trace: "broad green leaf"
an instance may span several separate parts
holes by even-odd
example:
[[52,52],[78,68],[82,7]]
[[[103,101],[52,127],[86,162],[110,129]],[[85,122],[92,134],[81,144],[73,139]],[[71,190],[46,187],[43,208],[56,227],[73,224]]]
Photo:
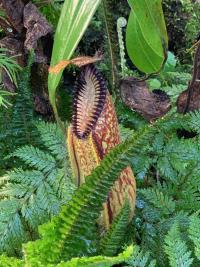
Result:
[[[60,17],[56,31],[51,62],[51,68],[57,64],[61,61],[65,59],[66,60],[70,59],[73,54],[89,23],[92,17],[101,1],[102,0],[65,0],[61,13]],[[48,79],[48,85],[50,100],[53,106],[55,112],[56,109],[56,101],[55,99],[56,89],[61,78],[62,71],[57,74],[50,73]]]
[[127,28],[126,37],[126,41],[127,49],[129,56],[137,68],[143,72],[148,74],[157,72],[161,69],[166,58],[166,52],[168,40],[162,9],[161,0],[139,0],[129,0],[129,3],[132,9],[130,15]]

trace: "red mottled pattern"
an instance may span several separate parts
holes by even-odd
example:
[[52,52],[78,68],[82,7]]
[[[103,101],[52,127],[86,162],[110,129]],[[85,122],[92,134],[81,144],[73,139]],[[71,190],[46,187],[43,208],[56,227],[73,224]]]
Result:
[[80,139],[75,135],[71,126],[69,126],[68,131],[68,149],[71,162],[72,170],[73,171],[76,185],[79,186],[83,183],[85,182],[85,177],[89,175],[94,168],[100,164],[100,157],[99,157],[97,149],[93,141],[92,134],[90,133],[88,137],[85,139]]
[[[104,207],[102,215],[102,223],[107,230],[114,217],[115,218],[118,215],[121,209],[124,205],[127,198],[130,204],[130,219],[133,215],[135,206],[136,190],[136,185],[134,176],[132,171],[130,167],[128,167],[122,171],[118,180],[117,180],[109,193],[107,203],[104,203]],[[103,110],[98,120],[93,132],[94,143],[96,143],[101,159],[113,148],[120,143],[120,134],[119,129],[118,122],[114,106],[110,95],[107,92],[106,101]]]
[[135,205],[136,189],[136,185],[134,176],[132,171],[130,167],[129,166],[121,172],[120,176],[113,186],[110,192],[109,193],[108,199],[106,204],[104,204],[103,219],[103,225],[104,223],[106,229],[108,229],[113,219],[114,218],[118,215],[122,207],[124,206],[126,199],[129,201],[130,209],[130,219],[133,217],[134,213]]
[[104,106],[104,107],[100,116],[93,131],[93,136],[97,146],[101,151],[100,150],[101,156],[100,154],[101,158],[105,155],[114,147],[120,143],[120,137],[118,123],[114,106],[110,95],[107,92],[106,100]]

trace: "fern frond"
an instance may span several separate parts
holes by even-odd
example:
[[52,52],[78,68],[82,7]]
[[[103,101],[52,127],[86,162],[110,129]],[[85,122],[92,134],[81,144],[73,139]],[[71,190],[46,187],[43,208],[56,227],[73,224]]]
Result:
[[[59,159],[51,153],[52,147],[50,150],[51,144],[54,148],[55,140],[59,140],[58,145],[65,147],[60,141],[64,139],[55,125],[51,124],[40,124],[42,128],[40,131],[46,134],[45,140],[49,140],[50,147],[46,148],[46,153],[43,146],[43,150],[30,146],[25,146],[18,149],[10,156],[14,156],[23,161],[29,168],[29,170],[25,170],[21,168],[16,168],[8,172],[2,177],[0,177],[0,206],[3,205],[0,214],[1,244],[2,252],[6,252],[9,255],[14,255],[15,253],[20,253],[22,242],[34,239],[38,237],[38,226],[48,220],[59,212],[62,204],[67,203],[71,198],[71,196],[75,188],[71,183],[70,170],[66,162],[66,157]],[[12,219],[16,217],[19,219],[19,224],[22,228],[15,228],[15,231],[12,230],[15,225],[16,220]],[[16,202],[17,206],[12,210],[13,218],[10,214],[9,210],[12,206],[12,202]],[[10,245],[10,240],[15,240],[17,245]],[[63,148],[63,154],[67,155],[66,149]],[[10,202],[11,203],[9,208],[5,208]],[[57,135],[61,137],[57,139]],[[24,239],[21,238],[22,235]]]
[[[6,53],[7,49],[3,48],[0,48],[0,68],[5,70],[9,77],[12,82],[16,85],[17,85],[17,74],[21,69],[21,68],[14,59],[14,57],[12,56],[8,56]],[[2,75],[0,72],[0,83],[2,83],[1,76]]]
[[164,249],[166,254],[167,254],[169,261],[171,267],[187,267],[192,266],[193,259],[191,256],[191,251],[189,251],[186,244],[181,238],[180,231],[178,225],[175,223],[171,228],[167,235],[165,239],[165,244]]
[[160,191],[156,188],[147,188],[149,189],[145,189],[139,190],[139,191],[149,203],[150,203],[155,207],[160,210],[163,214],[168,214],[173,213],[173,212],[175,209],[175,203],[172,198],[168,196],[163,194],[164,193]]
[[[59,198],[63,201],[63,205],[64,204],[70,200],[74,191],[75,191],[76,187],[72,182],[71,170],[64,168],[60,169],[58,169],[58,171],[56,175],[56,179],[53,177],[52,176],[53,179],[51,183],[58,197]],[[51,175],[48,176],[51,177]]]
[[13,105],[7,100],[7,97],[12,96],[15,94],[7,91],[2,90],[1,84],[0,86],[0,107],[6,108],[6,109],[11,106]]
[[29,145],[18,148],[18,149],[10,155],[13,157],[17,157],[19,158],[25,163],[29,166],[34,168],[45,173],[49,173],[50,172],[56,168],[56,162],[54,158],[54,157],[49,154],[44,152],[38,148],[37,147],[29,146],[27,146]]
[[133,254],[128,261],[125,262],[128,263],[128,266],[133,267],[137,266],[138,267],[154,267],[156,266],[156,262],[155,260],[151,260],[150,254],[149,252],[145,252],[141,250],[138,246],[135,246],[135,250],[134,250]]
[[5,255],[0,255],[0,266],[3,267],[24,267],[24,261],[21,260],[13,257],[8,257]]
[[124,127],[121,123],[119,126],[120,132],[121,141],[124,142],[126,139],[131,137],[131,135],[133,135],[135,131],[129,128]]
[[15,97],[9,98],[12,105],[5,113],[1,107],[0,116],[0,126],[1,124],[0,133],[0,153],[1,155],[0,164],[3,169],[10,169],[14,162],[4,158],[9,154],[13,152],[16,148],[22,145],[29,144],[35,145],[38,132],[33,123],[34,120],[33,105],[31,87],[30,85],[31,65],[33,61],[33,54],[30,55],[28,65],[19,73],[17,81],[18,81],[17,93]]
[[125,52],[125,47],[123,37],[123,33],[122,28],[126,26],[127,22],[125,18],[124,17],[120,17],[119,19],[118,17],[117,23],[117,27],[118,39],[120,52],[121,68],[121,74],[123,79],[126,75],[128,75],[129,70],[126,65]]
[[16,97],[14,105],[13,103],[12,117],[9,123],[8,133],[10,140],[12,149],[15,149],[17,146],[27,144],[33,144],[37,133],[35,129],[33,121],[34,121],[33,104],[32,93],[30,83],[31,72],[31,68],[33,61],[34,56],[32,52],[29,57],[28,64],[20,73],[18,80],[17,96]]
[[200,162],[200,151],[198,147],[194,145],[194,144],[193,140],[187,139],[189,140],[180,140],[176,137],[172,137],[165,145],[160,156],[158,160],[157,166],[159,171],[167,178],[174,179],[175,180],[178,174],[183,175],[184,175],[187,169],[191,164],[195,163]]
[[199,135],[200,133],[200,128],[199,124],[200,118],[200,110],[196,110],[192,112],[191,112],[187,115],[188,117],[188,125],[191,129],[192,130],[198,133]]
[[198,215],[196,214],[195,214],[190,217],[189,229],[188,230],[189,234],[189,238],[191,239],[194,244],[194,249],[195,255],[199,261],[200,259],[200,235],[199,237],[200,229],[200,219]]
[[[179,178],[177,182],[174,187],[174,192],[178,197],[178,199],[176,203],[177,207],[177,209],[181,210],[184,206],[184,210],[190,212],[195,212],[199,210],[200,208],[200,200],[199,185],[200,181],[199,172],[199,168],[195,168],[192,164],[191,169],[189,167],[187,175],[186,176],[178,177]],[[181,192],[177,192],[176,190],[177,186],[180,187],[181,185]]]
[[64,160],[62,159],[66,158],[66,151],[65,136],[64,136],[62,131],[61,130],[56,124],[43,122],[38,122],[40,123],[36,123],[36,128],[38,129],[43,145],[49,150],[50,150],[52,155],[57,156],[55,157],[59,160]]
[[13,200],[4,200],[0,202],[0,215],[1,213],[0,220],[0,253],[7,251],[8,254],[12,254],[14,249],[17,252],[20,248],[21,244],[27,240],[27,236],[23,224],[22,224],[19,212],[20,201],[16,199],[11,199]]
[[111,267],[114,265],[122,263],[129,260],[135,248],[136,247],[130,246],[126,248],[126,249],[124,252],[115,257],[111,257],[99,256],[89,258],[85,257],[81,258],[75,258],[65,263],[61,263],[55,266],[58,267],[71,267],[75,266],[82,267]]
[[[54,173],[54,181],[52,173],[51,183],[49,181],[49,177],[40,171],[35,170],[27,171],[20,169],[16,169],[7,173],[4,186],[3,184],[0,194],[0,199],[3,198],[0,202],[0,251],[7,252],[9,255],[13,255],[13,250],[17,250],[20,251],[22,243],[26,241],[37,237],[37,229],[39,225],[47,221],[51,216],[57,215],[63,202],[69,200],[70,189],[67,190],[68,195],[62,198],[57,194],[58,187],[50,184],[57,180],[57,176]],[[62,183],[58,185],[62,188]]]
[[26,253],[31,258],[37,257],[39,262],[45,262],[54,263],[58,262],[62,254],[62,259],[66,260],[78,255],[80,256],[86,253],[90,254],[94,252],[93,241],[92,243],[93,237],[95,231],[94,227],[101,211],[103,202],[106,200],[108,192],[121,171],[123,169],[129,164],[129,158],[139,151],[137,148],[139,141],[143,142],[147,135],[153,134],[153,128],[148,128],[142,131],[124,143],[119,145],[110,152],[109,155],[104,158],[100,166],[95,169],[90,176],[87,177],[86,182],[75,193],[68,205],[63,207],[62,211],[58,217],[54,218],[52,222],[40,228],[42,239],[25,246]]
[[[16,169],[7,173],[4,186],[2,186],[0,194],[0,199],[3,198],[0,202],[0,251],[6,252],[10,255],[13,255],[13,250],[17,250],[20,251],[22,243],[26,241],[37,237],[37,229],[38,225],[44,223],[52,216],[58,214],[62,201],[57,195],[53,187],[48,182],[48,176],[45,176],[42,172],[34,170],[30,171],[24,171],[21,169]],[[55,181],[56,177],[54,177]]]
[[122,244],[126,230],[128,224],[130,208],[128,202],[126,202],[125,205],[120,213],[113,222],[111,226],[111,227],[103,238],[100,243],[101,249],[101,253],[102,255],[111,256],[116,255],[117,252]]

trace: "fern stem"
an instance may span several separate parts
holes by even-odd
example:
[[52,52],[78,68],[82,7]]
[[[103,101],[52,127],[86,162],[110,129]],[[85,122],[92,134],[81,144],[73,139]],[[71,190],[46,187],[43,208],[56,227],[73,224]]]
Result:
[[55,118],[58,125],[62,131],[64,135],[66,134],[66,130],[63,123],[60,118],[58,114],[58,109],[57,111],[56,103],[53,103],[52,105]]
[[105,0],[102,1],[103,13],[104,19],[106,32],[108,44],[109,52],[110,62],[111,66],[112,78],[112,94],[115,94],[114,89],[116,84],[116,80],[115,67],[114,53],[112,45],[112,40],[111,31],[109,26],[108,15],[108,7]]
[[125,52],[125,47],[124,43],[123,36],[122,28],[126,26],[127,22],[125,18],[124,17],[120,17],[117,22],[118,41],[119,43],[120,52],[121,68],[121,72],[122,78],[126,77],[127,75],[127,73],[128,69],[126,65]]

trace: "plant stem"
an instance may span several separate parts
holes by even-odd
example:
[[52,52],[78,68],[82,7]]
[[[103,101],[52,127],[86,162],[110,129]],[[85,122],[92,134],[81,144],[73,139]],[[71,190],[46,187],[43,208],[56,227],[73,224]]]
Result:
[[108,43],[109,52],[111,68],[112,78],[112,94],[115,94],[114,87],[115,89],[116,83],[115,66],[114,54],[112,44],[112,39],[111,32],[109,28],[108,13],[108,8],[106,4],[106,0],[104,0],[102,1],[103,13],[105,24],[105,26]]

